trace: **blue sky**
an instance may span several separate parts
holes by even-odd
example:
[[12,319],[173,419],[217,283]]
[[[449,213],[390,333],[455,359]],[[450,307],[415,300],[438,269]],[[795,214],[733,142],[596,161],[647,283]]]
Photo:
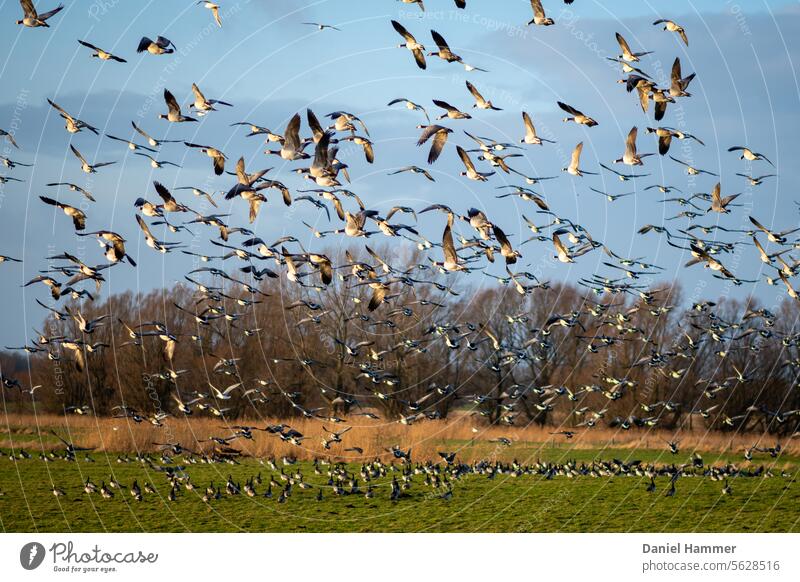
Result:
[[[427,0],[425,15],[416,7],[392,0],[248,1],[220,1],[223,27],[217,29],[209,11],[191,2],[74,1],[52,19],[50,29],[24,29],[13,23],[21,12],[17,1],[1,0],[0,128],[13,129],[22,148],[19,152],[0,142],[0,154],[36,166],[4,173],[26,181],[0,185],[0,253],[25,259],[25,265],[0,264],[0,292],[6,304],[21,308],[5,311],[0,344],[19,346],[43,318],[33,299],[49,296],[42,286],[20,287],[46,265],[42,257],[64,251],[83,253],[89,263],[103,262],[93,240],[75,238],[67,218],[44,207],[37,198],[45,193],[72,204],[80,203],[76,193],[45,188],[47,182],[72,181],[91,190],[99,202],[88,207],[89,229],[110,228],[124,235],[141,267],[118,266],[109,271],[103,293],[171,286],[187,268],[187,260],[176,253],[162,256],[143,246],[131,204],[139,196],[155,199],[152,182],[155,178],[169,187],[199,185],[218,191],[231,187],[231,176],[213,177],[207,158],[178,144],[164,144],[158,157],[181,164],[181,169],[154,170],[119,144],[84,132],[71,137],[44,99],[49,98],[106,133],[128,138],[132,119],[155,137],[193,141],[222,148],[233,161],[243,154],[249,169],[273,167],[271,174],[294,190],[309,186],[276,157],[263,155],[264,144],[229,124],[246,119],[282,132],[289,117],[310,107],[320,116],[340,108],[362,116],[376,145],[376,164],[368,165],[359,151],[344,147],[342,155],[351,167],[352,188],[369,207],[384,210],[398,203],[421,207],[433,202],[446,202],[462,213],[472,206],[481,208],[518,243],[528,237],[520,214],[533,215],[535,208],[512,197],[497,201],[495,187],[519,181],[501,174],[480,185],[458,177],[460,166],[452,144],[471,145],[461,130],[513,143],[523,135],[519,111],[529,111],[541,133],[554,136],[558,144],[528,148],[511,165],[528,174],[561,176],[536,187],[556,213],[579,222],[620,255],[643,256],[666,268],[662,281],[680,280],[689,295],[758,295],[769,307],[785,293],[764,283],[761,265],[750,248],[724,262],[741,278],[762,280],[733,290],[700,267],[682,268],[688,257],[656,235],[637,236],[636,228],[676,214],[681,208],[660,204],[661,194],[645,186],[669,182],[687,192],[709,192],[717,180],[706,176],[690,180],[674,162],[658,156],[647,158],[642,181],[622,183],[608,174],[575,179],[559,173],[576,142],[585,141],[582,167],[594,171],[621,155],[627,131],[656,124],[615,81],[622,76],[604,57],[619,54],[613,32],[622,32],[634,50],[654,50],[641,65],[657,79],[668,74],[673,58],[680,56],[684,73],[697,72],[690,99],[681,99],[662,122],[702,137],[706,147],[677,142],[671,153],[722,176],[723,194],[742,192],[743,207],[724,217],[708,216],[698,222],[743,229],[749,213],[780,230],[798,223],[794,194],[800,185],[795,167],[800,93],[793,66],[800,55],[800,10],[795,2],[679,1],[662,2],[577,0],[570,8],[555,0],[543,1],[555,27],[525,27],[531,15],[528,1],[468,0],[467,11],[456,11],[451,0]],[[441,98],[467,111],[472,101],[463,84],[468,79],[503,112],[478,111],[470,122],[447,122],[454,131],[449,147],[432,169],[436,184],[410,174],[388,177],[387,172],[409,164],[425,166],[426,150],[415,146],[421,114],[385,105],[395,97],[408,97],[438,114],[430,98]],[[273,196],[253,228],[267,241],[291,231],[316,248],[331,240],[313,241],[300,221],[338,229],[309,204],[286,208]],[[467,62],[491,71],[466,73],[462,67],[431,58],[426,72],[418,69],[388,22],[397,18],[424,44],[434,46],[428,30],[436,29]],[[193,81],[209,96],[235,104],[188,127],[156,119],[166,109],[161,94],[166,86],[188,107]],[[572,265],[552,264],[550,245],[525,244],[520,269],[543,267],[546,279],[572,279],[601,269],[602,253],[592,253]],[[773,173],[763,161],[749,165],[725,150],[732,145],[748,145],[776,162],[778,176],[753,189],[734,173]],[[170,37],[179,51],[166,57],[135,54],[141,35]],[[562,123],[556,100],[566,101],[600,121],[592,130]],[[117,164],[87,178],[67,149],[71,142],[91,161],[117,160]],[[127,64],[100,62],[76,42],[79,37],[129,60]],[[660,17],[680,22],[689,34],[690,46],[650,23]],[[442,215],[430,214],[420,218],[420,232],[434,241],[441,235]],[[234,213],[230,223],[246,225],[246,206],[221,204],[221,211]],[[611,204],[589,191],[589,186],[615,193],[638,192]],[[318,21],[340,26],[343,32],[318,32],[303,21]],[[640,132],[639,151],[655,152],[655,141]],[[198,208],[200,203],[186,191],[178,199]],[[669,221],[669,228],[686,227],[687,220]],[[213,232],[199,227],[195,232],[209,238]],[[56,2],[36,2],[43,11]],[[486,272],[504,273],[499,263]]]

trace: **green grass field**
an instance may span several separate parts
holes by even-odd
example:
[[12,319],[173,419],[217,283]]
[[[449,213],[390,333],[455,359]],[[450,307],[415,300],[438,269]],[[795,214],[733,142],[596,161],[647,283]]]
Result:
[[[670,478],[657,478],[657,492],[646,492],[646,477],[557,477],[497,475],[494,479],[472,474],[455,481],[451,500],[437,496],[442,492],[424,484],[424,475],[414,475],[411,487],[399,501],[389,500],[389,477],[373,482],[376,497],[368,500],[363,494],[335,496],[326,485],[327,476],[314,474],[312,463],[302,462],[291,467],[292,472],[300,468],[312,489],[295,488],[286,503],[278,503],[278,489],[270,500],[262,496],[272,475],[279,473],[249,458],[240,464],[188,465],[186,470],[197,489],[181,489],[175,502],[167,499],[170,488],[163,473],[147,469],[136,463],[118,463],[116,455],[93,454],[94,463],[86,462],[80,452],[77,462],[29,460],[0,459],[0,526],[4,532],[100,531],[119,532],[620,532],[639,531],[670,532],[775,532],[800,531],[800,485],[796,480],[797,458],[757,458],[752,465],[771,466],[774,476],[731,479],[732,495],[721,495],[723,483],[700,477],[679,478],[675,497],[665,497]],[[566,450],[555,446],[546,450],[542,460],[638,459],[663,463],[687,461],[682,454],[673,459],[662,451],[624,450]],[[207,485],[224,486],[229,474],[241,484],[260,472],[263,479],[255,497],[225,495],[207,504],[200,499]],[[116,491],[113,500],[83,492],[83,483],[88,475],[98,486],[113,475],[126,489]],[[157,491],[137,503],[127,491],[133,480],[152,483]],[[741,456],[707,456],[706,461],[718,465],[728,462],[742,463]],[[51,491],[54,483],[67,494],[56,498]],[[524,442],[513,452],[526,459]],[[324,500],[315,500],[321,486]],[[780,476],[783,469],[793,476]]]

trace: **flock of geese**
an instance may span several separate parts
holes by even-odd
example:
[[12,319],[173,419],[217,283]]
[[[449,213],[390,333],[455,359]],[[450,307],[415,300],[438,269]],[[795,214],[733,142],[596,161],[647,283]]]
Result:
[[[16,349],[57,359],[64,350],[81,371],[93,353],[110,347],[92,340],[93,331],[111,322],[112,313],[87,321],[79,307],[100,292],[106,270],[119,265],[138,267],[127,249],[137,230],[154,253],[187,253],[211,264],[184,276],[204,308],[174,307],[199,326],[218,326],[241,316],[228,311],[224,286],[243,289],[235,304],[246,308],[259,301],[259,281],[275,277],[323,296],[336,276],[372,292],[368,304],[353,303],[353,313],[363,321],[389,322],[413,314],[412,305],[397,305],[398,289],[435,284],[445,297],[469,274],[501,262],[505,272],[498,280],[523,296],[533,296],[549,284],[518,268],[523,253],[488,212],[473,208],[462,211],[436,202],[419,209],[398,205],[383,213],[343,185],[356,169],[343,160],[339,146],[350,143],[369,165],[380,155],[380,148],[357,113],[334,110],[321,120],[311,109],[295,113],[281,133],[247,120],[230,124],[266,144],[265,159],[276,155],[312,186],[296,194],[276,174],[244,167],[246,158],[204,143],[158,138],[168,125],[202,124],[203,117],[228,115],[236,106],[208,96],[194,83],[194,101],[186,106],[168,89],[163,90],[164,112],[148,127],[132,122],[130,136],[102,135],[98,128],[47,99],[70,133],[125,143],[131,154],[147,159],[153,169],[176,164],[165,158],[166,146],[187,148],[209,158],[209,172],[226,182],[221,194],[192,186],[171,189],[154,181],[155,198],[138,197],[124,235],[108,226],[110,219],[92,211],[95,196],[79,184],[53,179],[39,201],[48,208],[60,213],[78,237],[96,237],[103,257],[95,262],[64,251],[48,258],[53,266],[33,276],[25,285],[47,287],[50,297],[38,302],[50,317],[78,323],[78,337],[40,337]],[[531,204],[530,239],[563,264],[575,263],[591,253],[602,253],[610,274],[596,274],[579,282],[596,301],[586,299],[585,311],[555,314],[532,331],[523,345],[509,345],[486,328],[466,322],[434,321],[428,341],[443,341],[453,350],[489,342],[501,368],[509,367],[547,345],[551,328],[582,328],[584,346],[595,352],[625,341],[643,341],[649,354],[631,365],[679,378],[704,341],[715,344],[720,358],[734,345],[757,351],[757,340],[797,347],[800,334],[772,332],[775,316],[766,309],[750,310],[737,322],[713,314],[714,302],[698,301],[692,307],[698,318],[695,332],[678,345],[662,346],[630,322],[631,312],[617,308],[615,298],[635,297],[654,322],[674,308],[658,301],[659,293],[636,280],[661,273],[664,267],[615,252],[577,222],[555,213],[533,186],[560,176],[529,177],[513,166],[529,146],[548,147],[555,141],[539,136],[531,114],[521,111],[518,144],[477,135],[463,129],[475,115],[490,116],[501,109],[483,94],[476,76],[463,83],[474,102],[470,113],[437,98],[431,102],[439,112],[433,119],[422,103],[398,96],[386,106],[404,106],[411,115],[423,115],[417,146],[426,146],[428,166],[444,155],[459,157],[466,180],[491,184],[500,173],[519,184],[500,186],[499,200],[513,195]],[[686,266],[702,265],[715,277],[737,285],[756,281],[740,275],[752,265],[731,262],[741,247],[752,246],[757,252],[769,284],[783,286],[791,299],[800,300],[792,281],[800,265],[791,255],[800,243],[792,236],[798,229],[764,223],[763,217],[749,216],[750,229],[735,229],[705,222],[706,217],[733,213],[738,195],[714,173],[669,155],[672,140],[691,140],[703,147],[701,138],[659,122],[669,117],[669,106],[688,97],[694,74],[685,76],[676,57],[667,86],[659,86],[642,61],[649,51],[636,51],[617,33],[621,79],[609,79],[637,98],[631,107],[649,114],[652,105],[654,124],[643,132],[656,138],[657,153],[640,153],[638,127],[631,127],[621,156],[593,169],[581,165],[582,141],[575,145],[563,179],[579,179],[607,172],[622,181],[644,180],[648,156],[667,156],[691,175],[708,180],[707,192],[684,193],[674,185],[649,184],[667,197],[661,202],[682,210],[663,224],[644,224],[638,234],[664,236],[666,243],[692,255]],[[656,465],[633,461],[542,463],[456,462],[456,452],[440,452],[441,462],[412,460],[411,446],[388,449],[389,460],[364,460],[359,468],[319,459],[313,469],[328,477],[326,490],[338,495],[373,494],[373,482],[385,477],[393,501],[401,498],[417,476],[444,498],[452,497],[452,484],[467,475],[622,476],[643,476],[652,492],[657,477],[668,477],[667,495],[674,495],[678,478],[704,476],[724,483],[723,493],[730,493],[732,478],[770,476],[771,469],[705,466],[697,454],[688,465]],[[136,349],[153,338],[164,345],[165,377],[175,384],[176,416],[202,411],[225,418],[225,400],[261,389],[237,373],[237,355],[219,359],[213,370],[236,379],[229,387],[187,397],[179,392],[176,347],[185,340],[159,321],[135,326],[121,324],[124,334],[118,349]],[[131,461],[165,474],[172,500],[182,488],[193,490],[186,466],[201,462],[238,462],[233,443],[260,430],[299,447],[309,437],[283,424],[262,427],[232,426],[230,434],[212,437],[214,452],[195,452],[177,443],[165,443],[159,456],[141,454]],[[308,250],[292,235],[268,245],[253,230],[262,206],[277,197],[287,206],[307,202],[337,226],[315,236],[352,238],[345,263],[338,264],[321,249]],[[634,386],[626,377],[605,376],[601,385],[562,387],[515,386],[496,403],[504,409],[496,422],[513,425],[515,401],[528,397],[543,412],[596,392],[613,402]],[[279,469],[273,460],[262,460],[281,474],[262,485],[261,475],[206,488],[202,497],[208,503],[224,493],[272,496],[285,503],[295,488],[311,488],[291,458]],[[396,20],[386,21],[387,44],[395,32],[419,69],[427,69],[431,58],[463,66],[466,74],[489,72],[466,62],[437,30],[430,33],[435,49],[421,44],[422,30],[409,19],[408,28]],[[396,388],[396,377],[380,368],[381,357],[367,341],[354,344],[335,338],[345,348],[354,371],[373,385],[364,395],[340,394],[336,401],[358,406],[372,398],[394,398],[380,391],[383,384]],[[733,145],[727,150],[747,164],[736,175],[755,187],[776,175],[770,157],[750,147]],[[392,264],[364,242],[383,236],[415,245],[429,261],[418,265]],[[417,401],[402,401],[402,424],[437,418],[432,402],[458,391],[458,386],[434,387]],[[623,429],[657,426],[660,412],[674,410],[674,402],[643,403],[644,417],[615,418],[610,424]],[[191,225],[208,227],[220,256],[194,254],[180,237]],[[168,38],[143,36],[135,50],[145,58],[171,58],[177,47]],[[40,13],[31,0],[21,0],[23,27],[48,28],[63,6]],[[705,379],[704,390],[709,400],[753,380],[744,369],[735,377]],[[594,130],[604,122],[570,103],[567,96],[555,105],[567,114],[562,121]],[[69,152],[86,175],[105,172],[120,160],[90,160],[71,142]],[[306,408],[285,392],[297,415],[331,424],[347,421],[322,408]],[[336,447],[358,452],[347,444],[348,429],[322,428],[323,451]],[[735,426],[742,418],[729,416],[717,405],[690,411],[720,425]],[[187,190],[216,207],[225,204],[230,213],[201,214],[177,193]],[[129,61],[84,39],[76,41],[95,58],[123,67]],[[117,416],[163,427],[167,417],[118,406]],[[769,422],[799,424],[800,411],[753,409]],[[318,302],[307,300],[288,307],[307,312],[310,329],[326,315]],[[110,498],[124,486],[112,478],[99,486],[87,479],[83,490]],[[531,0],[531,27],[556,25],[538,0]],[[432,213],[441,217],[439,236],[426,239],[417,220]],[[429,169],[410,164],[390,174],[435,182]],[[659,19],[653,23],[689,46],[687,31],[673,20]],[[588,430],[607,419],[604,411],[584,408],[579,430]],[[42,459],[76,461],[79,448],[63,439],[64,451],[40,455]],[[2,183],[23,181],[9,173],[31,165],[4,156]],[[152,484],[133,482],[127,488],[136,501],[154,491]],[[225,13],[217,3],[199,1],[221,27]],[[11,132],[0,129],[0,134],[21,157],[26,149]],[[305,21],[323,34],[338,34],[344,27]],[[19,379],[3,374],[4,390],[25,389]],[[635,193],[613,194],[590,187],[610,203]],[[395,346],[395,350],[421,351],[422,340]],[[479,407],[491,398],[472,394],[463,399]],[[769,449],[748,448],[745,459],[759,449],[780,456],[781,444]],[[683,229],[665,226],[677,218],[687,221]],[[400,0],[425,11],[423,0]],[[22,262],[19,258],[0,254],[0,262]],[[210,275],[216,283],[199,282],[198,273]],[[76,414],[90,413],[88,406],[71,406]],[[239,279],[227,259],[250,279]],[[456,9],[467,10],[467,0],[455,0]],[[303,356],[301,365],[314,366],[314,358]],[[229,327],[225,333],[259,333]],[[10,456],[17,462],[29,455],[23,451]],[[678,442],[669,442],[670,452],[678,454]],[[576,431],[556,432],[570,440]],[[71,297],[72,305],[60,307],[58,302]],[[356,259],[360,245],[367,254]],[[520,313],[517,324],[529,321]]]

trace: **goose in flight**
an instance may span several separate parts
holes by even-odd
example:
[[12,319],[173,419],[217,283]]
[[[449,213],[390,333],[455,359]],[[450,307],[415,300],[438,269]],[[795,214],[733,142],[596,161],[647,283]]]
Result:
[[668,19],[660,19],[653,22],[653,26],[654,25],[664,24],[663,30],[677,33],[682,39],[686,46],[689,44],[687,36],[684,29],[679,25],[673,21]]
[[50,187],[67,186],[71,191],[80,193],[87,199],[93,202],[96,201],[90,192],[81,187],[76,185],[77,184],[62,182],[56,182],[54,183],[47,183],[46,186]]
[[279,155],[283,160],[291,161],[310,158],[309,154],[302,151],[307,142],[301,142],[299,134],[301,120],[299,112],[291,118],[287,126],[284,135],[284,139],[280,150],[265,150],[265,153]]
[[320,31],[327,29],[335,30],[337,31],[341,31],[341,29],[335,26],[322,23],[314,22],[303,22],[302,24],[306,25],[315,26]]
[[542,138],[538,136],[534,125],[528,113],[523,110],[522,116],[526,131],[525,137],[520,140],[521,143],[532,145],[543,145],[543,142],[551,143],[555,143],[554,141]]
[[126,253],[125,244],[126,240],[120,235],[115,232],[107,230],[102,230],[86,233],[78,233],[79,236],[96,236],[101,244],[106,247],[105,256],[111,263],[116,263],[126,258],[132,266],[136,266],[135,261]]
[[33,167],[33,164],[27,164],[12,160],[8,157],[0,156],[0,161],[6,168],[13,169],[18,166],[23,167]]
[[571,155],[571,161],[569,166],[561,170],[577,177],[581,177],[585,174],[596,175],[596,173],[584,171],[580,169],[580,158],[583,147],[583,142],[579,142],[575,147]]
[[219,176],[223,174],[226,160],[227,159],[223,152],[213,147],[195,144],[188,142],[184,142],[184,145],[190,148],[195,148],[200,150],[200,152],[205,154],[212,159],[215,174]]
[[650,51],[633,53],[630,48],[626,40],[617,32],[615,36],[623,55],[619,55],[619,58],[627,62],[638,62],[642,56],[653,53]]
[[527,24],[528,26],[532,25],[547,26],[554,25],[555,21],[551,18],[547,17],[542,5],[541,0],[531,0],[531,6],[534,17]]
[[70,149],[75,156],[81,163],[82,170],[86,173],[91,174],[97,173],[97,169],[103,167],[111,165],[116,163],[115,161],[107,162],[102,162],[90,165],[78,150],[72,145],[70,145]]
[[696,168],[686,162],[684,162],[670,155],[670,159],[686,167],[687,169],[686,171],[688,175],[694,175],[707,174],[713,176],[718,177],[718,175],[709,171],[704,170]]
[[387,175],[395,175],[406,172],[409,172],[423,175],[426,178],[430,181],[435,182],[435,180],[428,171],[423,168],[416,166],[407,166],[390,173]]
[[708,211],[726,214],[731,212],[727,207],[741,194],[735,194],[727,196],[723,198],[721,196],[721,183],[717,182],[712,191],[711,196],[711,205]]
[[158,118],[167,120],[174,123],[183,122],[197,122],[197,119],[188,116],[184,116],[181,112],[181,109],[173,94],[165,88],[164,91],[164,99],[168,108],[168,114],[159,114]]
[[558,229],[552,233],[552,241],[556,250],[558,261],[565,263],[573,263],[575,262],[567,248],[560,239],[560,235],[568,233],[563,229]]
[[155,158],[151,155],[147,153],[141,152],[136,152],[133,154],[148,158],[150,161],[150,166],[154,169],[160,169],[166,166],[172,166],[178,168],[182,167],[176,163],[168,161],[160,161]]
[[403,3],[410,4],[417,4],[420,8],[422,12],[425,12],[425,9],[423,0],[399,0]]
[[613,169],[602,163],[599,164],[604,169],[616,175],[620,181],[627,181],[633,179],[649,176],[649,174],[631,174],[619,172]]
[[192,90],[196,100],[188,107],[195,109],[199,117],[201,117],[212,111],[217,111],[214,106],[218,104],[230,107],[234,106],[227,102],[214,99],[207,99],[195,83],[192,84]]
[[573,122],[580,125],[585,125],[589,127],[593,127],[599,124],[594,119],[588,116],[571,106],[559,101],[557,103],[560,108],[572,116],[573,117],[567,117],[562,120],[565,122]]
[[488,177],[494,174],[496,172],[491,172],[485,173],[476,171],[474,164],[465,150],[459,146],[456,146],[457,152],[466,169],[459,174],[471,180],[480,181],[488,181]]
[[[97,135],[99,135],[97,128],[96,128],[81,120],[72,116],[59,106],[48,98],[47,101],[50,105],[52,107],[58,111],[60,115],[65,121],[65,127],[68,132],[72,134],[78,133],[83,129],[87,129]],[[0,135],[4,135],[1,129],[0,131]]]
[[468,271],[467,267],[463,265],[461,260],[458,256],[455,246],[452,231],[454,216],[452,212],[448,212],[448,216],[447,223],[443,232],[442,239],[442,246],[444,258],[443,262],[439,263],[434,263],[435,266],[440,267],[443,271],[447,272]]
[[413,102],[405,98],[396,98],[389,102],[386,106],[391,106],[399,103],[403,103],[407,109],[414,111],[415,110],[422,111],[425,116],[428,123],[430,123],[430,119],[428,114],[424,107]]
[[438,51],[429,52],[427,56],[436,56],[449,63],[456,62],[463,62],[460,56],[452,52],[448,44],[442,35],[435,30],[431,30],[431,35],[438,48]]
[[754,152],[750,149],[746,147],[740,146],[733,146],[727,149],[728,152],[740,151],[742,152],[740,158],[749,161],[755,161],[762,160],[767,162],[774,167],[773,163],[761,153]]
[[111,60],[122,63],[126,63],[126,60],[114,55],[111,53],[103,50],[96,46],[84,41],[79,39],[78,43],[94,51],[91,57],[97,58],[101,60]]
[[693,73],[684,78],[682,75],[680,59],[676,57],[671,70],[671,82],[669,91],[670,97],[689,97],[692,95],[686,91],[689,85],[696,75],[697,74]]
[[744,178],[748,181],[750,185],[754,187],[762,184],[764,179],[771,177],[775,177],[777,174],[768,174],[755,177],[745,174],[740,173],[736,173],[736,175]]
[[20,0],[20,4],[24,14],[21,20],[16,21],[16,25],[23,25],[27,27],[49,27],[48,20],[64,8],[63,3],[54,9],[44,13],[39,14],[33,4],[32,0]]
[[653,154],[637,154],[636,141],[638,129],[635,125],[630,131],[627,137],[625,151],[622,157],[614,160],[614,163],[623,163],[627,165],[636,165],[641,166],[643,163],[642,158],[652,155]]
[[439,157],[447,141],[449,135],[453,130],[439,125],[429,125],[425,126],[417,126],[418,129],[424,129],[417,143],[417,147],[421,146],[433,136],[431,148],[429,152],[427,160],[428,164],[433,164]]
[[494,106],[490,100],[486,100],[472,83],[466,80],[466,85],[471,94],[475,97],[476,101],[473,105],[473,108],[485,109],[497,111],[502,111],[502,109]]
[[417,64],[420,69],[426,69],[426,64],[424,52],[425,47],[416,41],[415,37],[404,28],[399,22],[392,20],[391,22],[393,27],[405,40],[404,44],[396,45],[400,48],[405,48],[411,51]]
[[[168,140],[164,139],[162,140],[156,139],[151,136],[143,130],[132,121],[131,123],[134,130],[147,140],[150,146],[154,147],[159,147],[165,143],[177,143],[182,140]],[[130,141],[129,146],[130,148]]]
[[198,5],[203,3],[203,7],[210,10],[216,23],[221,29],[222,23],[219,12],[219,5],[214,3],[207,0],[200,0],[195,3]]
[[106,137],[112,140],[120,142],[125,143],[131,151],[144,150],[155,154],[157,150],[144,146],[139,145],[132,141],[114,136],[106,133]]
[[86,217],[85,213],[78,208],[61,203],[48,197],[40,196],[40,199],[45,203],[49,205],[54,206],[60,209],[68,216],[72,219],[75,230],[83,230],[85,227]]
[[141,39],[137,48],[137,53],[147,52],[154,55],[170,54],[175,52],[175,45],[167,38],[160,36],[154,41],[145,36]]
[[15,139],[13,134],[8,132],[8,131],[1,129],[0,130],[0,137],[5,137],[5,138],[10,144],[18,149],[19,149],[19,147]]
[[436,120],[441,120],[446,118],[455,120],[458,119],[471,119],[471,115],[467,113],[463,112],[444,101],[433,98],[432,102],[437,106],[445,110],[445,112],[437,117]]
[[148,226],[140,215],[136,214],[135,217],[145,237],[146,245],[161,253],[166,253],[179,245],[179,243],[171,243],[163,241],[160,241],[154,237]]

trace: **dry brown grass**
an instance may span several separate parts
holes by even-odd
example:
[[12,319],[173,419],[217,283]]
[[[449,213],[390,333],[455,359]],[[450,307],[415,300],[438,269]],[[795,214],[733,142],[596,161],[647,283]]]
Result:
[[[458,414],[445,421],[425,421],[408,426],[356,417],[347,418],[347,422],[334,425],[315,419],[296,418],[282,419],[239,420],[232,424],[259,426],[284,422],[307,437],[300,446],[291,445],[268,433],[254,430],[254,440],[237,439],[231,444],[247,455],[261,458],[291,456],[303,459],[330,457],[340,460],[356,460],[381,456],[388,459],[387,449],[393,445],[413,449],[414,460],[437,459],[437,451],[456,450],[463,461],[491,458],[526,460],[537,456],[538,451],[554,447],[582,449],[666,449],[665,441],[673,438],[673,434],[662,431],[596,429],[584,430],[568,441],[561,435],[551,435],[551,427],[490,427],[475,424],[472,416]],[[209,451],[214,445],[206,440],[211,436],[229,436],[233,429],[223,421],[211,418],[174,418],[166,420],[163,427],[156,427],[146,422],[136,423],[129,419],[53,415],[10,414],[3,416],[0,428],[0,447],[52,450],[63,446],[48,431],[53,430],[79,446],[92,447],[97,451],[115,453],[153,452],[159,449],[154,443],[178,442],[190,450]],[[679,439],[682,452],[695,451],[724,453],[741,451],[757,442],[758,435],[693,431],[683,431]],[[324,435],[322,425],[337,432],[348,426],[354,427],[343,437],[343,444],[333,444],[329,451],[324,450],[321,442]],[[784,443],[785,452],[791,455],[800,455],[800,447],[795,440]],[[506,447],[495,442],[500,436],[510,439],[515,446]],[[761,446],[774,446],[773,438],[767,437],[761,439]],[[362,453],[343,450],[354,447],[362,449]]]

